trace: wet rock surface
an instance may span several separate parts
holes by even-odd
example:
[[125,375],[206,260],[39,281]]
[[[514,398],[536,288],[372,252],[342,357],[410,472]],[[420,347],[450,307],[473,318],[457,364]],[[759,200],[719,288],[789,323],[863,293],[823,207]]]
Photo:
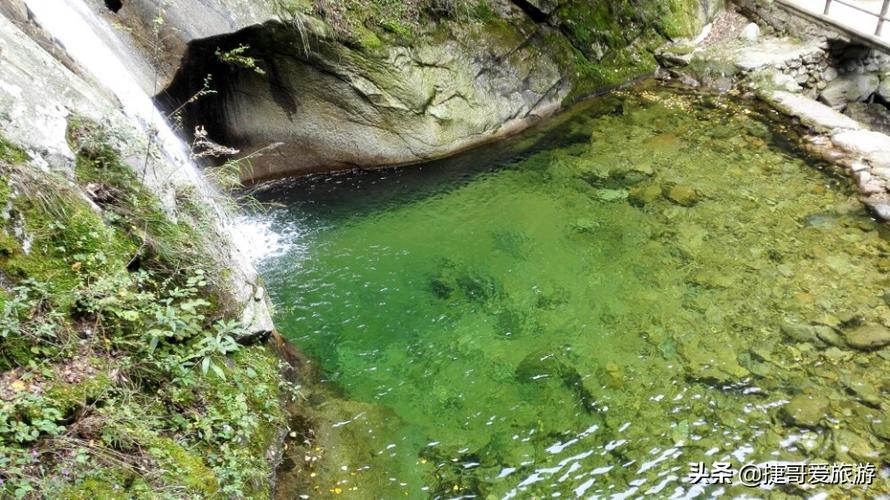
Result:
[[845,333],[846,340],[849,345],[855,348],[865,350],[876,349],[890,344],[890,330],[883,325],[866,325],[855,328]]
[[791,399],[789,403],[782,407],[781,416],[792,425],[803,427],[813,428],[818,427],[826,416],[830,404],[828,400],[823,397],[810,395],[798,395]]
[[696,204],[699,200],[699,194],[695,188],[687,185],[678,185],[665,189],[665,196],[671,201],[681,206],[690,207]]

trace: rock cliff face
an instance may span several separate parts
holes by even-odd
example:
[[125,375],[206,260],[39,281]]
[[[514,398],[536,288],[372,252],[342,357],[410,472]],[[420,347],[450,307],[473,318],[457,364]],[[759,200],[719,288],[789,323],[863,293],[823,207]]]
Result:
[[[412,17],[391,14],[373,2],[250,2],[237,8],[228,0],[171,3],[164,12],[162,63],[157,81],[170,84],[158,99],[171,109],[183,108],[185,131],[202,125],[217,142],[249,152],[277,143],[280,147],[255,159],[243,178],[257,180],[312,172],[409,164],[440,157],[516,132],[555,112],[573,100],[652,72],[656,66],[651,52],[668,38],[695,35],[721,5],[713,0],[680,0],[643,2],[490,0],[481,2],[441,2],[419,0],[403,4],[421,9]],[[158,12],[155,1],[127,2],[113,15],[145,39]],[[187,102],[203,87],[209,74],[214,94]],[[219,56],[240,47],[241,61]],[[432,5],[459,5],[450,11],[433,9]]]

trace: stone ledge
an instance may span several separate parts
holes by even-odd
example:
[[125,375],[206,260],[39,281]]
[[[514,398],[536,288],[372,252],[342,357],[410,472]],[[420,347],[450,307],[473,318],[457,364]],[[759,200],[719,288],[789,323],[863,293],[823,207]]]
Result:
[[831,132],[837,129],[862,130],[862,125],[845,115],[825,105],[804,96],[784,91],[773,91],[762,96],[762,98],[786,115],[798,117],[805,125],[822,132]]

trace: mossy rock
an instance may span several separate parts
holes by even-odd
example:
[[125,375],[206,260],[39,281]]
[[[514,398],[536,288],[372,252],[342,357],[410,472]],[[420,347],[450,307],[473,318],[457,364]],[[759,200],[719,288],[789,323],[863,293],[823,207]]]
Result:
[[827,415],[829,407],[829,401],[823,397],[814,395],[806,395],[802,394],[792,398],[790,402],[781,408],[780,413],[781,417],[788,423],[796,426],[808,428],[814,428],[820,426],[823,420]]
[[220,489],[219,480],[212,470],[204,462],[204,454],[199,451],[190,449],[170,438],[160,437],[148,444],[148,454],[158,462],[165,474],[165,481],[185,487],[191,493],[206,496],[212,496],[219,493]]
[[665,188],[663,191],[664,196],[674,203],[681,206],[687,207],[691,207],[697,204],[700,199],[700,194],[694,187],[686,185],[676,185]]
[[21,164],[27,161],[28,157],[24,150],[9,141],[1,136],[0,137],[0,161],[13,165],[17,164]]
[[67,382],[56,382],[45,389],[45,396],[55,404],[63,413],[67,413],[76,408],[85,406],[91,402],[102,398],[112,388],[112,382],[108,374],[109,368],[99,363],[90,374],[83,376],[81,381],[75,383]]
[[115,500],[119,499],[123,500],[133,498],[132,494],[121,487],[121,485],[114,481],[106,479],[94,478],[88,478],[73,486],[68,487],[59,492],[57,497],[61,500],[87,500],[104,499]]

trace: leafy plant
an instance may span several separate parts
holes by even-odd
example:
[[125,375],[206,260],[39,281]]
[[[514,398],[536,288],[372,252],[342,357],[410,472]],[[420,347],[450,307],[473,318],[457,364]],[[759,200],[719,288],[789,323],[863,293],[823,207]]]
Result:
[[250,70],[260,75],[265,75],[266,73],[258,64],[255,58],[246,54],[251,48],[245,44],[240,44],[236,47],[226,51],[216,48],[215,55],[220,61]]
[[211,368],[221,379],[226,379],[225,373],[221,366],[213,363],[213,356],[218,355],[225,356],[238,350],[240,346],[235,340],[235,336],[244,333],[244,330],[240,323],[233,321],[220,321],[214,324],[215,333],[209,334],[200,340],[197,345],[197,350],[191,358],[200,359],[201,372],[206,375]]

